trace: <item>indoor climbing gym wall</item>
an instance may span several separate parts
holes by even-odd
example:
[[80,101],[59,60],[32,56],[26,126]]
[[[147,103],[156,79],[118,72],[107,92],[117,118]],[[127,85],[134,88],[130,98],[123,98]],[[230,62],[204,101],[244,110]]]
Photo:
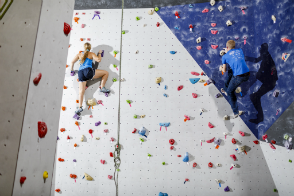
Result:
[[[0,49],[1,69],[0,76],[2,83],[0,108],[2,112],[0,136],[0,195],[41,195],[45,196],[90,195],[116,196],[127,195],[189,196],[193,195],[284,196],[293,195],[294,191],[292,184],[294,173],[292,163],[294,159],[292,147],[294,105],[293,86],[293,41],[294,0],[275,1],[247,0],[153,0],[137,1],[111,0],[61,0],[26,1],[0,0]],[[239,108],[244,114],[235,119],[227,96],[221,93],[227,74],[218,70],[222,62],[223,49],[230,38],[236,42],[236,48],[242,48],[250,73],[250,79],[241,85],[236,92]],[[105,86],[111,93],[100,93],[101,78],[88,81],[81,115],[74,115],[79,105],[78,60],[74,65],[75,73],[71,73],[70,66],[74,57],[82,51],[86,42],[91,43],[91,52],[103,51],[101,63],[93,61],[93,68],[108,71],[108,79]]]

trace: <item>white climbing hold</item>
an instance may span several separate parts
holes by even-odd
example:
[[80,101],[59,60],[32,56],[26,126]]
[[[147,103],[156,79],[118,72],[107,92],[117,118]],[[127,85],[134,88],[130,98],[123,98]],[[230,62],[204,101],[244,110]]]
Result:
[[216,179],[214,180],[218,183],[221,183],[221,180]]
[[145,116],[146,115],[141,115],[140,118],[144,118]]
[[226,114],[223,118],[223,120],[229,120],[229,116],[227,115]]
[[153,15],[154,11],[155,11],[154,8],[152,8],[148,10],[148,14],[151,15]]
[[138,54],[140,52],[137,50],[136,49],[135,54]]
[[226,23],[227,26],[231,26],[232,24],[232,23],[229,19]]
[[219,167],[221,167],[221,164],[219,163],[215,164]]
[[223,6],[220,5],[218,8],[218,9],[221,13],[223,10]]
[[83,136],[82,134],[81,139],[80,141],[83,142],[84,140],[84,134]]
[[204,83],[206,81],[204,79],[200,79],[199,81],[200,83]]
[[196,42],[199,43],[201,42],[201,37],[200,37],[196,39]]
[[276,22],[276,18],[273,14],[271,17],[271,19],[272,19],[275,24]]
[[241,91],[241,87],[237,87],[235,91],[236,93],[240,93]]
[[221,50],[220,52],[220,56],[223,56],[225,53],[226,55],[225,50]]
[[95,137],[96,141],[97,140],[101,139],[99,137]]
[[213,6],[215,5],[215,0],[210,0],[210,5]]

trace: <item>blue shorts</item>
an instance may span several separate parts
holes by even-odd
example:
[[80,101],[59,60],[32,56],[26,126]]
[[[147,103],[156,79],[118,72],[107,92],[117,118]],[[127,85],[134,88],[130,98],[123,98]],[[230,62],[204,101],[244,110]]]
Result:
[[93,78],[95,75],[95,69],[91,68],[86,68],[78,71],[78,76],[79,82],[83,82],[93,79]]

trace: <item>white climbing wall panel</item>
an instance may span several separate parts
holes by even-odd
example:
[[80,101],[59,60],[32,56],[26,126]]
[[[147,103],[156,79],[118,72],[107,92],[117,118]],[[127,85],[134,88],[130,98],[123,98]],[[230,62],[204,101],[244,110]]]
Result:
[[[233,115],[229,104],[222,98],[214,98],[218,90],[212,85],[204,87],[203,83],[190,84],[189,78],[197,78],[189,72],[194,71],[201,73],[201,69],[157,14],[151,15],[147,14],[148,9],[124,9],[123,30],[127,30],[123,40],[121,77],[127,80],[121,84],[121,115],[120,142],[122,146],[121,157],[121,165],[119,175],[119,195],[156,195],[160,192],[167,193],[171,196],[196,195],[278,195],[272,191],[275,186],[260,146],[253,143],[256,139],[240,118],[223,121],[223,115],[228,114]],[[235,152],[236,145],[231,142],[232,137],[238,140],[241,144],[246,145],[247,155],[240,155]],[[219,149],[215,149],[213,144],[204,143],[200,146],[200,140],[208,140],[214,137],[223,139]],[[145,138],[137,133],[132,133],[134,128],[140,129],[143,125],[147,129],[147,138],[141,145],[139,138]],[[182,161],[185,152],[189,153],[190,157],[189,166]],[[160,132],[159,123],[170,122],[171,124],[166,131],[164,126]],[[170,150],[169,138],[175,139],[175,150]],[[163,77],[160,87],[155,82],[155,77]],[[146,115],[145,118],[133,119],[134,114],[139,115]],[[184,115],[190,116],[191,120],[184,123]],[[238,163],[238,168],[230,169],[232,163]],[[231,189],[229,193],[223,192],[226,185]],[[240,130],[247,133],[244,138],[238,132]],[[237,161],[233,161],[231,154],[237,155]],[[211,130],[208,126],[209,121],[215,126]],[[221,188],[214,180],[221,179]],[[185,86],[181,91],[176,90],[179,85]],[[191,93],[198,93],[198,98],[194,99]],[[201,116],[199,108],[204,108],[205,112]],[[196,168],[191,167],[194,161],[198,164]],[[126,102],[129,98],[132,102],[131,107]],[[213,168],[208,167],[209,161],[214,164]],[[228,132],[227,140],[224,137],[223,132]],[[160,28],[156,27],[156,22],[160,22]],[[154,65],[154,68],[148,69],[149,64]],[[178,51],[173,56],[170,51]],[[147,159],[148,152],[153,156]],[[183,184],[186,177],[190,180]],[[217,163],[221,163],[221,167],[216,167]],[[164,92],[169,97],[163,97]],[[208,79],[201,75],[201,79]],[[141,19],[136,21],[138,15]],[[167,90],[163,89],[167,84]],[[178,155],[183,155],[179,159]],[[163,161],[167,165],[162,165]],[[135,54],[136,49],[139,53]]]
[[[77,106],[76,100],[78,100],[78,90],[77,73],[74,77],[70,76],[70,68],[65,69],[65,76],[64,85],[68,88],[63,90],[62,105],[66,107],[65,111],[61,110],[60,115],[59,129],[66,128],[64,133],[58,132],[59,139],[57,142],[57,146],[55,166],[56,170],[55,177],[55,189],[60,189],[61,193],[51,192],[55,195],[85,195],[115,195],[115,185],[113,179],[108,179],[108,175],[114,175],[114,165],[113,158],[110,157],[109,153],[114,151],[114,147],[117,138],[118,108],[118,92],[119,82],[112,82],[112,78],[118,78],[118,71],[112,66],[115,64],[119,67],[120,50],[121,10],[100,10],[100,20],[97,16],[92,20],[95,10],[79,10],[74,12],[73,18],[80,17],[79,24],[73,21],[72,30],[70,36],[70,46],[68,53],[67,64],[69,65],[73,58],[79,51],[84,50],[83,44],[88,41],[80,41],[80,37],[84,39],[90,38],[92,47],[91,51],[97,54],[100,49],[105,51],[98,68],[109,72],[109,78],[105,86],[111,89],[111,94],[107,97],[98,90],[101,81],[95,80],[90,83],[89,87],[86,91],[84,100],[95,98],[97,100],[102,100],[103,105],[97,105],[88,110],[87,106],[84,102],[84,110],[79,121],[80,130],[75,124],[75,120],[73,116]],[[93,177],[95,181],[86,181],[83,177],[85,172]],[[76,183],[70,176],[71,173],[77,175]],[[78,71],[79,66],[78,61],[73,68]],[[89,133],[89,129],[93,129],[93,139]],[[114,50],[119,51],[115,58],[113,54]],[[112,136],[116,140],[112,143],[109,141]],[[105,135],[103,130],[108,128],[109,132]],[[95,126],[97,121],[101,121],[101,125]],[[106,161],[104,165],[100,163],[101,159]],[[84,134],[84,142],[79,141]],[[64,162],[59,162],[58,158],[64,159]],[[84,28],[80,28],[82,24],[86,24]],[[67,140],[67,135],[71,138],[69,142]],[[100,140],[95,140],[95,137],[100,137]],[[78,146],[74,149],[75,142]],[[76,164],[72,161],[76,158]],[[89,118],[91,114],[94,118]],[[109,125],[104,125],[105,121]]]

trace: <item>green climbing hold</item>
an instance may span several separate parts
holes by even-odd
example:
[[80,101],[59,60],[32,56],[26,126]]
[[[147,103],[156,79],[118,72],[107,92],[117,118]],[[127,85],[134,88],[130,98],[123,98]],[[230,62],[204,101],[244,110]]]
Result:
[[130,100],[126,100],[127,103],[130,104],[131,104],[131,101]]
[[148,68],[153,68],[153,65],[149,65]]
[[162,165],[165,165],[165,162],[162,162]]
[[117,68],[117,65],[113,64],[113,67],[116,68]]
[[112,52],[116,55],[118,52],[117,51],[114,51]]
[[293,160],[289,159],[289,162],[292,163],[292,161]]
[[132,116],[136,119],[137,117],[137,115]]
[[144,142],[144,139],[142,138],[139,139],[141,140],[139,141]]
[[141,19],[137,16],[136,19],[138,21]]
[[125,34],[125,31],[122,31],[122,34]]
[[156,12],[160,10],[159,9],[158,7],[155,7],[155,10]]
[[285,134],[284,137],[284,139],[288,140],[289,137],[288,134]]
[[104,121],[104,125],[107,125],[109,123],[105,122]]
[[151,154],[148,153],[148,157],[151,157]]
[[118,80],[115,78],[113,78],[112,81],[115,82]]
[[277,192],[277,189],[274,189],[274,192]]

